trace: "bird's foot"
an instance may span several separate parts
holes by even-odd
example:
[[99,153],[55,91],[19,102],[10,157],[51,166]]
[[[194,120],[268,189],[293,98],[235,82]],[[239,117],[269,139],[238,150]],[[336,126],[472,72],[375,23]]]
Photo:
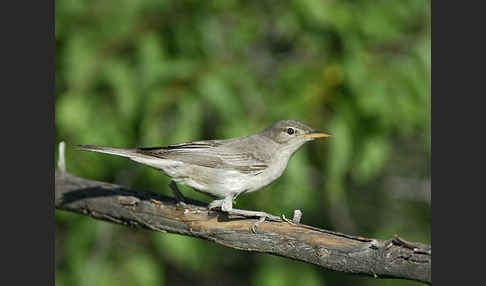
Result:
[[213,210],[219,207],[222,207],[224,200],[222,199],[220,200],[215,200],[211,202],[208,206],[209,211],[210,210]]
[[261,217],[260,216],[259,220],[254,223],[250,228],[252,232],[256,234],[256,228],[267,219],[266,218],[265,216]]
[[292,221],[286,218],[284,214],[283,213],[281,217],[282,219],[282,220],[292,225],[294,225],[296,224]]
[[259,219],[249,228],[254,233],[256,233],[256,228],[262,223],[266,220],[273,221],[281,222],[283,220],[279,217],[264,212],[258,211],[251,211],[247,210],[235,209],[232,206],[232,204],[234,197],[229,196],[219,200],[215,200],[209,204],[208,209],[212,210],[220,207],[222,212],[224,212],[230,215],[238,215],[246,217],[255,218],[255,217]]
[[224,210],[229,214],[234,214],[243,216],[248,217],[255,217],[259,218],[250,228],[250,230],[254,233],[256,233],[256,228],[262,223],[266,220],[272,221],[276,221],[281,222],[282,220],[280,217],[269,214],[264,212],[256,211],[252,211],[236,209],[232,209],[230,210]]

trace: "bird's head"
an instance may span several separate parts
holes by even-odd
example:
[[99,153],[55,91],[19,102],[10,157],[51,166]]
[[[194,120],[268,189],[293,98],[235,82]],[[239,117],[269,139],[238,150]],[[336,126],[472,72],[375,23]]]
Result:
[[311,141],[318,138],[324,138],[329,137],[332,135],[319,131],[315,130],[301,122],[294,120],[282,120],[275,123],[261,132],[262,135],[285,147],[291,149],[289,150],[295,151],[306,142]]

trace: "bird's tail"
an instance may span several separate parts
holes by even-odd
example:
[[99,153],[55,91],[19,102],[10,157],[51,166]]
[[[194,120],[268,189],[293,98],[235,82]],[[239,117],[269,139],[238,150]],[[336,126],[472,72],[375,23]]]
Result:
[[115,155],[126,157],[132,157],[136,155],[137,155],[136,150],[137,149],[129,149],[114,147],[97,146],[93,145],[77,145],[76,147],[82,150],[97,152]]

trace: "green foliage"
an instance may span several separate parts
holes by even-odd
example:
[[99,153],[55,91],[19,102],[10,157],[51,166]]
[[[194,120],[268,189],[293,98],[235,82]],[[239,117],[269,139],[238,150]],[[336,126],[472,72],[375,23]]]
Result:
[[266,256],[259,257],[260,266],[255,273],[252,281],[252,285],[284,286],[289,285],[300,285],[313,286],[324,285],[324,280],[319,274],[319,270],[315,268],[309,267],[300,263],[289,263],[288,260],[278,257]]
[[[409,240],[430,242],[430,203],[399,194],[387,183],[391,177],[422,181],[429,178],[430,127],[429,109],[430,101],[425,78],[430,75],[430,38],[426,34],[426,1],[319,1],[315,0],[283,1],[152,1],[148,0],[88,1],[61,0],[56,2],[56,140],[67,142],[66,160],[68,172],[81,176],[169,194],[168,178],[153,170],[114,156],[74,151],[71,147],[76,144],[93,144],[129,147],[165,145],[193,140],[230,138],[255,133],[280,119],[296,119],[334,135],[330,139],[309,143],[292,158],[284,175],[265,190],[239,197],[237,203],[238,208],[255,209],[291,216],[294,209],[302,209],[304,223],[345,232],[386,239],[397,233]],[[57,237],[56,283],[62,285],[157,285],[195,282],[239,281],[245,285],[280,285],[301,283],[308,285],[368,283],[373,284],[411,285],[409,282],[367,280],[332,274],[309,265],[273,257],[265,257],[238,252],[206,242],[174,235],[131,230],[59,211],[56,215]],[[184,187],[185,195],[204,200],[208,199]],[[128,237],[132,243],[123,243]]]

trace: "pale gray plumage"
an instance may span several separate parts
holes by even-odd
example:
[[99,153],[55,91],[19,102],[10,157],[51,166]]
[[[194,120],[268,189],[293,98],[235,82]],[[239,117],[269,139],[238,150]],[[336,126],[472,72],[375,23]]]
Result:
[[282,120],[256,134],[248,136],[223,140],[212,140],[198,141],[161,147],[127,149],[121,148],[86,145],[79,145],[79,149],[117,155],[122,156],[157,169],[169,176],[174,181],[194,188],[199,191],[223,198],[212,202],[210,208],[220,207],[224,211],[243,215],[272,218],[273,217],[265,213],[232,209],[232,202],[239,194],[256,191],[268,185],[280,177],[292,155],[305,143],[316,138],[331,136],[324,133],[316,131],[301,122],[293,120]]

